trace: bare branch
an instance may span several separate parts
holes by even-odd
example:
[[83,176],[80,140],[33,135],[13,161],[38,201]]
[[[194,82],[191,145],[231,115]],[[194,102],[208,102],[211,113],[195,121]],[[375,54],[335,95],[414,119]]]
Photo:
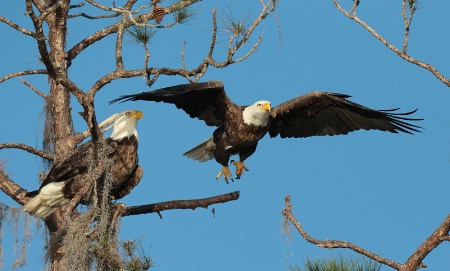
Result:
[[[113,127],[112,125],[109,125],[114,122],[118,114],[117,112],[99,124],[99,128],[103,130],[102,131],[103,133],[107,131]],[[73,135],[71,139],[73,142],[72,144],[75,145],[79,143],[85,139],[91,136],[91,132],[89,128],[88,130],[84,131],[84,132]]]
[[45,159],[52,161],[54,161],[55,158],[54,155],[49,153],[32,147],[25,144],[19,143],[1,143],[0,145],[0,149],[10,148],[19,149],[26,151],[30,153],[38,156]]
[[43,74],[48,74],[47,70],[41,69],[43,70],[29,70],[17,72],[12,73],[8,74],[1,78],[0,79],[0,83],[1,83],[10,79],[20,76],[26,75]]
[[332,240],[327,240],[323,241],[310,237],[295,217],[292,212],[292,206],[290,202],[290,195],[285,196],[285,207],[282,213],[286,220],[290,221],[295,227],[299,232],[304,239],[309,242],[318,246],[319,247],[331,249],[336,248],[347,248],[352,250],[369,258],[398,270],[403,266],[396,262],[382,257],[376,254],[366,250],[349,242],[344,241]]
[[[153,12],[151,11],[133,18],[134,22],[130,19],[125,22],[118,22],[112,25],[100,30],[76,44],[74,47],[67,52],[69,64],[74,59],[85,49],[89,46],[112,34],[117,33],[119,29],[120,24],[123,24],[124,28],[128,27],[134,24],[138,24],[137,21],[141,22],[145,22],[153,18]],[[185,0],[176,3],[165,8],[165,13],[168,14],[173,12],[181,8],[186,7],[202,0]],[[119,12],[122,14],[124,11],[123,9],[119,10],[114,10],[112,8],[109,10]],[[89,3],[95,3],[91,0],[89,1]],[[106,11],[110,8],[104,7]]]
[[[356,16],[356,14],[351,14],[342,8],[342,7],[337,0],[333,0],[333,2],[339,11],[341,11],[346,16],[359,24],[375,37],[378,40],[399,56],[405,60],[429,71],[442,82],[450,88],[450,78],[447,78],[438,71],[433,65],[417,60],[406,54],[406,52],[401,51],[394,46],[385,39],[372,28],[363,21]],[[405,38],[409,38],[408,37],[405,33]],[[406,26],[409,27],[409,25]]]
[[36,34],[22,27],[7,19],[2,16],[0,16],[0,22],[2,22],[6,24],[20,32],[26,35],[30,36],[34,38],[36,38]]
[[41,97],[45,99],[47,98],[47,96],[32,85],[32,84],[25,80],[20,77],[19,76],[19,80],[24,84],[27,86],[37,94]]
[[[403,0],[402,3],[402,16],[404,20],[405,31],[404,34],[403,47],[402,52],[406,54],[407,48],[409,41],[409,33],[410,27],[413,17],[413,15],[415,11],[415,9],[411,7],[408,9],[406,6],[406,0]],[[411,11],[410,12],[409,19],[407,15],[407,10]]]
[[230,201],[237,200],[240,195],[240,191],[235,191],[230,193],[220,195],[201,199],[185,200],[177,200],[157,203],[145,205],[137,206],[131,206],[123,209],[122,216],[127,216],[145,214],[154,213],[154,212],[158,213],[162,211],[176,209],[190,209],[194,210],[199,207],[207,209],[209,205],[220,203],[224,203]]
[[450,225],[450,215],[448,215],[438,228],[423,242],[404,264],[405,268],[404,270],[416,270],[423,266],[422,262],[429,253],[438,246],[449,237]]
[[121,15],[120,13],[116,13],[109,15],[104,15],[92,16],[85,13],[75,13],[77,14],[72,14],[67,17],[70,18],[83,17],[85,18],[94,20],[99,19],[109,18],[113,18],[117,17]]
[[36,39],[38,43],[38,49],[41,56],[41,60],[44,64],[47,70],[47,74],[48,74],[53,77],[56,75],[55,68],[52,63],[49,54],[45,40],[47,39],[44,34],[42,26],[42,21],[38,19],[38,18],[35,13],[33,8],[33,4],[31,0],[26,0],[26,13],[28,14],[32,21],[36,32]]
[[1,190],[12,199],[18,203],[18,204],[23,205],[28,201],[28,198],[24,195],[28,192],[16,183],[10,179],[8,175],[6,174],[1,170],[0,171],[0,190]]
[[66,215],[69,216],[72,212],[75,207],[79,204],[81,200],[88,192],[94,184],[101,176],[104,172],[104,168],[102,162],[98,161],[97,165],[94,168],[91,173],[87,175],[84,181],[84,186],[76,192],[75,196],[71,199],[65,210],[66,211]]

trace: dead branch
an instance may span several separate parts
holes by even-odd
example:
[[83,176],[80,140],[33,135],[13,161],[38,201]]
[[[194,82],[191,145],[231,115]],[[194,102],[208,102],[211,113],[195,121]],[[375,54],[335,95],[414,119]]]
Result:
[[[100,178],[104,173],[104,167],[101,161],[98,161],[98,162],[95,167],[90,174],[86,175],[83,187],[77,191],[73,198],[70,201],[65,210],[66,214],[68,218],[72,212],[77,205],[79,204],[82,199],[94,185]],[[96,189],[95,186],[94,189]],[[95,150],[94,153],[95,155]],[[95,190],[94,193],[96,192]]]
[[19,80],[24,84],[27,86],[33,91],[41,97],[45,99],[46,99],[47,96],[42,92],[40,91],[30,83],[29,82],[25,80],[20,77],[19,76]]
[[432,65],[413,58],[406,53],[406,47],[408,43],[409,31],[409,26],[411,22],[412,18],[412,14],[410,14],[410,18],[405,22],[405,28],[404,41],[403,51],[400,50],[393,45],[384,38],[362,20],[356,16],[356,12],[347,12],[338,2],[338,0],[332,0],[338,10],[342,12],[348,18],[353,20],[359,24],[375,37],[378,40],[399,56],[405,60],[429,71],[442,82],[450,88],[450,78],[447,78],[443,75]]
[[7,19],[2,16],[0,16],[0,22],[2,22],[8,25],[18,31],[26,35],[30,36],[34,38],[36,38],[36,34],[22,27]]
[[49,52],[47,48],[46,39],[47,39],[44,33],[41,20],[39,20],[35,13],[33,8],[33,4],[31,0],[26,0],[26,13],[31,19],[33,23],[35,29],[36,35],[37,45],[41,58],[41,60],[44,64],[47,70],[47,74],[54,78],[56,74],[55,68],[50,58]]
[[28,198],[24,195],[28,192],[27,191],[18,185],[18,184],[11,180],[7,174],[5,174],[3,170],[0,170],[0,190],[1,190],[12,199],[18,203],[18,204],[23,205],[28,201]]
[[141,214],[158,213],[162,211],[176,209],[190,209],[194,210],[199,207],[207,209],[209,205],[220,203],[224,203],[230,201],[237,200],[241,194],[238,190],[233,192],[229,193],[211,197],[201,199],[185,200],[176,200],[144,205],[136,206],[132,206],[124,208],[122,212],[122,216],[140,215]]
[[43,70],[43,69],[41,70],[29,70],[17,72],[11,73],[10,74],[3,76],[5,77],[0,78],[0,83],[1,83],[10,79],[21,76],[26,75],[43,74],[48,74],[47,70]]
[[332,240],[327,240],[323,241],[310,237],[308,233],[305,231],[300,223],[295,217],[292,212],[292,206],[290,202],[290,195],[285,196],[285,207],[282,212],[283,215],[286,220],[291,222],[306,241],[314,244],[319,247],[331,249],[336,248],[347,248],[352,250],[369,258],[398,270],[403,266],[396,262],[382,257],[376,254],[366,250],[349,242],[344,241]]
[[[122,23],[124,28],[126,28],[134,24],[132,20],[128,20],[125,22],[120,21],[112,25],[102,29],[96,32],[90,36],[84,39],[77,44],[67,52],[68,60],[68,65],[70,66],[71,61],[77,57],[81,52],[89,46],[101,40],[106,37],[119,31],[119,27]],[[176,3],[165,8],[165,13],[167,14],[172,13],[176,10],[189,6],[201,0],[185,0]],[[153,11],[151,11],[134,17],[134,21],[145,22],[153,18]]]
[[422,243],[410,257],[402,267],[401,271],[414,271],[424,266],[422,263],[426,256],[433,250],[443,242],[443,241],[448,240],[449,236],[450,226],[450,215],[448,215],[438,228]]
[[53,154],[37,149],[22,143],[0,143],[0,149],[9,148],[20,149],[26,151],[30,153],[38,156],[42,158],[46,159],[50,161],[54,161],[55,158]]

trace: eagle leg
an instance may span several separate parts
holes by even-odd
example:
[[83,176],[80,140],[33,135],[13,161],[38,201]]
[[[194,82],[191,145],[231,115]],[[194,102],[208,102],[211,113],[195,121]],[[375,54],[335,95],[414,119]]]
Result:
[[229,166],[224,166],[217,176],[216,175],[216,179],[217,179],[223,174],[224,179],[228,185],[229,181],[228,183],[228,177],[230,177],[230,178],[234,183],[233,177],[228,167]]
[[232,160],[231,162],[236,166],[236,179],[240,179],[240,178],[243,173],[245,169],[245,171],[249,171],[249,170],[244,164],[242,161],[236,161]]

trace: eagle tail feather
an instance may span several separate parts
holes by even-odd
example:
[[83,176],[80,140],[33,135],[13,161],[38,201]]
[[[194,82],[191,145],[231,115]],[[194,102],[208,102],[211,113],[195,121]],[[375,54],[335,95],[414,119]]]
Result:
[[213,141],[213,137],[212,136],[206,140],[190,150],[182,154],[185,156],[192,159],[197,160],[201,162],[205,162],[214,158],[214,153],[216,145]]
[[54,183],[50,183],[41,188],[38,195],[26,203],[22,208],[22,210],[31,214],[37,217],[44,219],[48,216],[54,212],[60,207],[69,203],[70,199],[65,198],[63,192],[64,182],[58,182]]

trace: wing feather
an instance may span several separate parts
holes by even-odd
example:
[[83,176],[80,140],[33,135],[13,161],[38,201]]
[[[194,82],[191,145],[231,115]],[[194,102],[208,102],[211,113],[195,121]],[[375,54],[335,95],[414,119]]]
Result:
[[395,133],[402,132],[407,133],[420,132],[421,127],[408,122],[417,121],[423,119],[411,118],[407,117],[417,111],[401,113],[397,113],[398,108],[386,110],[374,110],[352,102],[346,99],[351,97],[343,94],[324,92],[312,92],[288,101],[279,105],[272,110],[272,121],[269,129],[269,133],[271,137],[279,136],[283,138],[288,137],[304,137],[329,135],[329,136],[345,134],[360,129],[369,130],[373,129]]
[[110,103],[142,100],[174,104],[178,109],[182,109],[192,118],[197,118],[204,121],[208,126],[220,126],[225,119],[226,112],[230,106],[235,106],[227,96],[222,82],[218,81],[209,81],[203,83],[185,84],[173,86],[137,94],[127,95],[122,96],[117,99],[110,101]]
[[[40,187],[41,188],[50,183],[55,182],[67,181],[72,179],[76,176],[83,173],[87,172],[90,163],[88,158],[89,154],[93,147],[93,141],[89,141],[76,148],[73,154],[54,165],[43,182]],[[108,155],[114,152],[117,147],[117,143],[112,140],[109,137],[106,141],[106,154]]]

